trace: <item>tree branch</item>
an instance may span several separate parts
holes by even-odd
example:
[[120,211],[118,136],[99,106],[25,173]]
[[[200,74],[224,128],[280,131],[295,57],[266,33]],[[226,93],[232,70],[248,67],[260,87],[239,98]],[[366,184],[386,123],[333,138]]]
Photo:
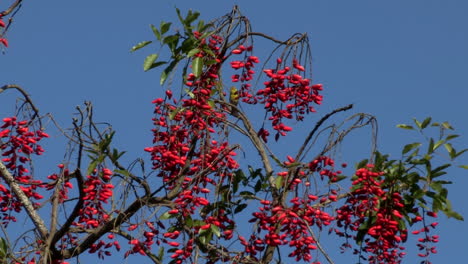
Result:
[[0,176],[2,176],[13,191],[14,193],[20,201],[22,205],[25,209],[30,218],[36,227],[41,237],[41,239],[46,240],[48,237],[49,233],[45,225],[43,220],[37,212],[29,199],[16,182],[12,174],[8,170],[4,164],[0,160]]
[[8,9],[2,12],[0,12],[0,17],[5,16],[9,14],[17,7],[21,4],[22,0],[16,0]]

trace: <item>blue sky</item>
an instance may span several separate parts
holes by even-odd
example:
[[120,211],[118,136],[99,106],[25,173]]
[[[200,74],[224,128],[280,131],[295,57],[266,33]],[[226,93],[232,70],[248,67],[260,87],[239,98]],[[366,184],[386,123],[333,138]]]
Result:
[[[63,126],[69,125],[74,108],[85,100],[93,101],[98,120],[108,121],[117,130],[116,141],[118,146],[136,155],[145,155],[140,151],[151,143],[151,100],[161,94],[158,71],[142,72],[142,60],[151,51],[145,50],[133,54],[128,51],[136,42],[153,38],[148,24],[158,24],[161,20],[176,21],[175,5],[184,12],[189,8],[200,11],[205,21],[228,13],[235,2],[250,20],[254,29],[283,39],[296,32],[308,32],[312,46],[314,82],[324,83],[324,104],[318,110],[320,116],[335,108],[351,103],[355,104],[354,112],[366,112],[375,115],[379,122],[379,148],[398,157],[401,146],[414,140],[408,133],[395,128],[397,123],[409,123],[413,117],[420,119],[431,116],[438,121],[449,121],[463,137],[457,143],[468,148],[468,48],[468,2],[461,0],[415,0],[373,1],[369,0],[255,1],[155,1],[145,0],[57,1],[45,0],[40,1],[25,1],[8,35],[10,47],[0,58],[0,84],[17,83],[27,89],[43,113],[51,112]],[[443,218],[437,230],[442,239],[438,246],[440,252],[432,257],[434,263],[460,263],[468,249],[468,223]],[[468,209],[465,203],[468,171],[456,170],[448,177],[456,183],[450,188],[449,196],[457,211],[468,217]],[[344,157],[360,159],[370,151],[366,138],[370,133],[359,133],[351,138],[352,142],[343,146]],[[60,160],[64,150],[50,143],[48,160]],[[415,252],[410,252],[404,263],[417,263]],[[346,259],[337,257],[336,263],[351,263]],[[0,104],[0,114],[4,115],[9,110]],[[468,154],[459,161],[468,165]],[[8,95],[1,94],[0,103],[4,103]]]

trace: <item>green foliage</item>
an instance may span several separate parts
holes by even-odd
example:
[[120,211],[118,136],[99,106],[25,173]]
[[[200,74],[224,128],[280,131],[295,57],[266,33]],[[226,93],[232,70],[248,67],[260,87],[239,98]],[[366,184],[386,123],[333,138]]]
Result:
[[[164,85],[170,75],[172,74],[179,62],[186,58],[192,59],[191,63],[193,72],[196,77],[199,77],[203,70],[203,66],[211,64],[209,60],[205,60],[199,57],[194,57],[197,53],[204,52],[213,56],[212,51],[206,47],[206,44],[202,45],[201,41],[213,33],[205,31],[213,25],[207,24],[202,20],[199,20],[196,26],[194,24],[200,14],[196,12],[189,10],[185,17],[183,17],[179,9],[176,9],[177,14],[180,22],[184,28],[183,32],[175,31],[175,34],[166,35],[170,30],[172,23],[162,21],[159,28],[153,25],[150,25],[156,39],[160,44],[160,48],[167,47],[170,52],[170,57],[169,61],[158,61],[159,55],[158,57],[159,52],[148,55],[144,61],[143,67],[144,71],[147,71],[169,63],[163,70],[160,77],[160,84]],[[136,51],[154,42],[152,41],[143,41],[134,46],[130,51]],[[196,30],[201,36],[197,37],[194,33]]]
[[[115,134],[115,131],[111,131],[110,133],[104,135],[100,142],[93,144],[91,149],[84,149],[89,153],[88,158],[90,159],[90,163],[87,169],[87,175],[92,174],[95,169],[96,169],[98,165],[102,164],[107,157],[111,162],[115,163],[121,156],[125,154],[126,151],[120,152],[115,148],[111,150],[110,145]],[[128,172],[124,172],[123,170],[118,171],[124,175],[128,175]]]
[[[379,164],[386,173],[386,183],[397,191],[401,192],[404,196],[406,207],[409,213],[414,206],[419,205],[435,212],[441,211],[448,217],[452,217],[458,220],[463,220],[463,217],[457,213],[452,209],[451,204],[447,197],[448,192],[446,185],[451,184],[451,181],[441,180],[438,178],[447,174],[447,170],[453,165],[454,160],[468,150],[467,148],[457,152],[450,141],[458,137],[456,134],[447,134],[448,131],[452,131],[455,129],[447,122],[440,123],[434,122],[431,124],[432,119],[428,117],[421,122],[415,119],[413,120],[419,132],[426,140],[427,147],[425,153],[423,150],[423,143],[419,142],[412,143],[405,146],[402,151],[403,158],[399,161],[393,160],[388,160],[386,156],[376,155],[384,160]],[[443,145],[448,155],[448,162],[444,164],[436,166],[439,157],[442,153],[436,151]],[[437,139],[428,135],[429,131],[425,131],[430,127],[439,129]],[[403,124],[396,126],[400,128],[415,130],[411,125]],[[462,168],[468,168],[466,165],[458,165]]]
[[7,241],[3,238],[0,238],[0,259],[1,263],[3,263],[7,261],[8,257],[8,245]]

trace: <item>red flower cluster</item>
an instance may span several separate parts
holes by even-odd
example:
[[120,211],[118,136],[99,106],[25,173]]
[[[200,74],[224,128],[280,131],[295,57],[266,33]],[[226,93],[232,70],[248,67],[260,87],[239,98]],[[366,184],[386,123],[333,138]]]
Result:
[[[412,234],[417,235],[421,234],[423,236],[418,239],[417,247],[422,252],[417,254],[418,256],[426,259],[421,263],[426,264],[432,264],[427,258],[428,258],[430,254],[436,254],[437,252],[436,247],[433,245],[439,241],[439,235],[430,235],[431,228],[434,229],[438,224],[438,222],[433,222],[429,224],[426,223],[427,219],[424,215],[424,209],[422,216],[416,216],[413,220],[414,223],[418,222],[422,222],[423,226],[421,229],[413,231]],[[432,218],[436,218],[437,216],[436,212],[427,212],[426,215]]]
[[4,15],[0,14],[0,44],[1,43],[6,47],[8,47],[8,43],[7,39],[1,37],[2,36],[1,31],[2,31],[1,28],[5,28],[6,26],[6,25],[2,18],[2,16]]
[[255,56],[249,55],[253,51],[253,46],[246,47],[243,45],[239,45],[236,49],[232,50],[232,54],[243,54],[245,51],[244,60],[236,60],[230,63],[232,68],[235,70],[242,70],[240,74],[235,74],[231,76],[232,82],[241,82],[241,87],[239,95],[243,102],[250,104],[255,104],[258,102],[257,98],[253,95],[250,82],[253,78],[255,72],[253,69],[256,63],[260,63],[259,59]]
[[[44,187],[43,182],[39,180],[35,180],[28,169],[31,155],[43,155],[44,149],[37,143],[42,139],[49,136],[41,130],[31,131],[29,127],[30,123],[27,121],[17,121],[17,117],[3,118],[3,124],[0,128],[0,139],[5,139],[5,141],[0,141],[0,149],[3,157],[2,161],[9,170],[17,182],[19,183],[22,190],[27,196],[37,200],[44,198],[37,191],[38,188]],[[22,204],[12,192],[0,180],[0,202],[1,218],[5,226],[10,221],[16,221],[15,217],[11,215],[11,211],[20,212],[22,209]]]
[[[372,171],[373,165],[369,164],[366,168],[361,168],[356,171],[356,175],[357,179],[353,181],[353,185],[350,197],[348,198],[343,206],[337,210],[337,227],[344,228],[344,232],[335,230],[338,235],[349,237],[346,232],[350,230],[353,232],[357,232],[365,226],[367,231],[362,248],[362,252],[370,255],[368,258],[369,263],[376,264],[384,263],[393,264],[400,263],[400,259],[406,254],[399,251],[405,248],[399,245],[407,239],[407,230],[400,229],[399,221],[404,221],[402,211],[404,206],[400,193],[390,193],[382,188],[383,180],[380,179],[383,173]],[[354,253],[362,254],[360,250]],[[347,247],[350,245],[343,245]]]
[[[224,42],[218,35],[211,35],[209,39],[201,41],[199,53],[193,56],[212,62],[209,66],[205,66],[201,74],[197,76],[193,73],[188,74],[185,85],[189,88],[189,93],[179,101],[172,99],[172,91],[166,91],[166,98],[158,98],[152,102],[156,105],[154,112],[156,116],[153,120],[156,127],[153,131],[154,138],[152,147],[145,148],[145,151],[152,153],[153,169],[158,170],[158,176],[162,178],[168,189],[178,188],[182,189],[174,201],[175,207],[166,213],[176,217],[192,217],[198,212],[197,208],[209,206],[210,202],[206,197],[210,194],[209,186],[231,181],[232,171],[240,166],[234,158],[236,154],[224,137],[221,141],[216,140],[221,123],[226,119],[226,114],[221,109],[217,109],[211,97],[215,93],[219,92],[217,86],[221,81],[218,74],[223,57],[220,53],[220,45]],[[173,240],[179,237],[180,231],[176,230],[165,233],[162,242],[174,248],[172,256],[175,263],[181,263],[192,255],[194,239],[190,238],[182,243]],[[225,232],[228,226],[235,224],[227,216],[223,210],[217,210],[209,215],[200,215],[205,224],[201,226],[194,225],[191,232],[197,234],[203,230],[209,229],[213,225]],[[222,237],[229,240],[233,235],[228,232]],[[207,48],[212,52],[204,52]],[[142,245],[141,241],[134,245]]]
[[[244,238],[240,237],[241,244],[245,246],[245,250],[253,259],[258,252],[264,250],[266,245],[272,246],[287,245],[293,249],[288,257],[294,257],[296,261],[303,260],[309,262],[312,260],[311,250],[317,249],[316,242],[308,230],[314,225],[320,228],[330,225],[334,218],[327,213],[313,206],[313,204],[319,197],[310,195],[305,199],[295,197],[290,200],[291,206],[287,207],[280,205],[273,206],[269,200],[262,200],[263,207],[260,207],[258,212],[253,212],[253,218],[248,221],[258,223],[259,229],[259,233],[251,236],[249,243]],[[261,232],[266,230],[266,234],[262,237]]]
[[[316,111],[311,103],[321,104],[323,98],[319,93],[324,87],[320,84],[311,85],[310,79],[304,78],[300,73],[306,70],[295,57],[292,62],[293,70],[287,66],[281,69],[282,59],[277,59],[277,69],[265,69],[264,72],[270,80],[264,82],[265,88],[257,91],[254,95],[248,82],[253,78],[254,71],[252,69],[255,63],[259,62],[258,58],[254,56],[246,56],[246,61],[241,61],[237,60],[231,62],[231,67],[236,70],[242,69],[242,75],[237,74],[230,76],[233,82],[242,82],[240,93],[243,102],[251,104],[262,103],[269,114],[273,129],[277,131],[274,139],[278,140],[280,135],[284,136],[293,129],[283,123],[282,118],[291,119],[295,116],[296,120],[302,121],[305,114]],[[233,54],[241,54],[245,51],[251,51],[252,47],[245,47],[242,45],[232,51]],[[269,131],[264,128],[260,128],[259,134],[266,143]],[[294,69],[297,73],[293,73]]]
[[[211,98],[212,92],[216,90],[216,86],[219,81],[218,73],[221,61],[219,51],[222,39],[213,34],[207,44],[203,40],[201,45],[206,45],[215,55],[214,59],[208,54],[201,52],[194,56],[201,56],[205,59],[212,59],[218,62],[209,66],[198,78],[192,73],[188,75],[186,84],[190,89],[190,96],[182,99],[180,107],[164,101],[172,98],[172,93],[168,91],[166,99],[158,98],[152,102],[156,105],[154,113],[159,117],[152,119],[157,128],[153,129],[154,137],[153,142],[155,146],[144,149],[152,154],[153,169],[159,169],[159,176],[170,186],[175,184],[174,180],[182,173],[189,176],[196,175],[202,172],[213,172],[222,177],[232,175],[229,171],[238,167],[238,163],[231,157],[235,155],[226,142],[219,142],[212,139],[212,133],[216,132],[216,126],[227,117],[223,112],[214,110]],[[186,178],[187,184],[190,185],[190,178]]]
[[87,194],[82,198],[84,201],[83,208],[80,209],[78,221],[73,223],[74,225],[88,229],[89,228],[97,228],[106,222],[110,217],[103,207],[103,203],[108,203],[108,199],[112,197],[114,186],[109,182],[113,173],[110,169],[104,168],[99,173],[96,169],[93,175],[88,175],[84,183],[84,187],[83,191]]
[[[322,97],[319,93],[324,87],[320,84],[311,85],[310,80],[299,74],[300,72],[304,71],[304,67],[298,63],[297,59],[293,58],[293,68],[299,72],[295,73],[287,66],[281,69],[266,69],[262,71],[271,79],[268,81],[264,82],[265,88],[258,90],[256,96],[260,103],[264,104],[266,111],[271,115],[269,119],[272,120],[273,129],[277,131],[280,136],[285,136],[287,132],[292,131],[291,127],[287,126],[282,122],[283,118],[290,119],[295,115],[296,120],[302,121],[306,113],[315,112],[314,108],[311,103],[322,104]],[[282,59],[278,59],[278,66],[282,63]]]
[[49,183],[45,186],[46,190],[51,190],[57,186],[59,178],[63,178],[62,186],[60,186],[59,193],[59,202],[62,203],[67,199],[68,199],[68,190],[73,188],[73,184],[70,181],[70,174],[68,169],[64,169],[64,165],[59,163],[58,167],[62,170],[60,174],[53,174],[48,176],[47,178],[53,181]]

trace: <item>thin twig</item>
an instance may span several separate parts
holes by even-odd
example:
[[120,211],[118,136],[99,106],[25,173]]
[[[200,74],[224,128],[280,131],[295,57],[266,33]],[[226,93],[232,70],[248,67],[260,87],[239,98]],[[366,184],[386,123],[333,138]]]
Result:
[[295,158],[296,162],[297,161],[301,160],[302,157],[301,157],[306,147],[309,143],[315,133],[324,122],[332,116],[337,113],[351,109],[353,107],[353,103],[349,105],[345,106],[334,110],[323,117],[316,123],[314,127],[306,138],[304,142],[298,152]]

